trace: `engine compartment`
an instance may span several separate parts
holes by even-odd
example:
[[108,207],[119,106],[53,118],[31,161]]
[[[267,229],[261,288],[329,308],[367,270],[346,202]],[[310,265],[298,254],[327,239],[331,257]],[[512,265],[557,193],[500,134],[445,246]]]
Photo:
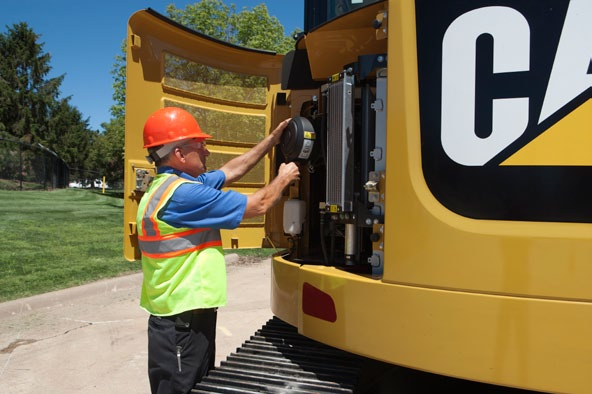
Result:
[[386,105],[387,57],[383,54],[360,56],[357,62],[344,66],[342,71],[331,76],[300,106],[299,115],[293,118],[282,138],[278,161],[293,161],[299,164],[303,176],[298,194],[287,201],[284,207],[284,231],[290,242],[289,254],[285,258],[294,262],[342,267],[347,270],[380,276],[383,268],[384,196],[381,186],[385,183]]

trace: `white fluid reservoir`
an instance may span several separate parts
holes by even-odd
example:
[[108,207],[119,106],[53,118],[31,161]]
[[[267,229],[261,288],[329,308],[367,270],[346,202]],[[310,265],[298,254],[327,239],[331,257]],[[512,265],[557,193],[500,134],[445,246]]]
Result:
[[283,216],[283,223],[284,233],[288,234],[293,236],[301,234],[302,230],[302,224],[304,223],[306,214],[306,205],[304,201],[295,199],[290,199],[292,200],[288,200],[284,203]]

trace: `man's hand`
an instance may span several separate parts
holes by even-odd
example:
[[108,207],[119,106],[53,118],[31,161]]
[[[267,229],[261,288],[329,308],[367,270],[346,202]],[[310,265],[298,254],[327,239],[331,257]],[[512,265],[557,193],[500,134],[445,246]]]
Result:
[[222,166],[220,170],[224,172],[226,176],[226,180],[224,186],[228,186],[241,178],[257,164],[262,158],[266,154],[272,150],[274,146],[280,142],[281,136],[284,130],[292,118],[288,118],[280,123],[267,137],[250,150],[241,155],[234,158]]
[[270,133],[271,138],[272,137],[274,146],[280,143],[281,137],[283,133],[283,132],[289,123],[291,119],[292,118],[289,118],[279,123],[277,127]]
[[255,192],[256,193],[247,196],[247,203],[243,217],[244,219],[262,215],[264,214],[279,201],[285,188],[293,182],[298,180],[300,175],[298,166],[294,162],[286,164],[282,163],[279,168],[277,176],[269,184]]
[[286,184],[290,184],[295,181],[299,180],[300,176],[299,167],[294,163],[292,162],[287,164],[283,163],[279,166],[277,177],[285,180]]

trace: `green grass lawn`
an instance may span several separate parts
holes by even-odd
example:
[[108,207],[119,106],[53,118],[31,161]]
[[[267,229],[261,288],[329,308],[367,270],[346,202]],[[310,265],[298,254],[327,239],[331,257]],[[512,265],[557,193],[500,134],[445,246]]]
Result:
[[70,189],[52,191],[8,191],[0,190],[0,281],[0,302],[64,288],[140,270],[140,262],[127,262],[123,257],[123,200],[120,194],[103,194],[99,191]]
[[[123,256],[123,199],[120,193],[107,192],[103,194],[98,190],[63,189],[54,191],[0,191],[0,302],[70,287],[141,270],[141,262],[128,262]],[[229,252],[249,257],[266,257],[274,253],[272,249],[235,250]]]

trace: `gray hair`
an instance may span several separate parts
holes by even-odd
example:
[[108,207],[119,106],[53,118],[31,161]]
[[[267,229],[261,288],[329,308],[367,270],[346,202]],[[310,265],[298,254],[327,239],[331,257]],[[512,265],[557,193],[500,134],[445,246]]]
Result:
[[177,145],[178,145],[179,141],[166,144],[148,148],[148,154],[147,159],[151,164],[155,163],[158,167],[162,161],[172,152]]

